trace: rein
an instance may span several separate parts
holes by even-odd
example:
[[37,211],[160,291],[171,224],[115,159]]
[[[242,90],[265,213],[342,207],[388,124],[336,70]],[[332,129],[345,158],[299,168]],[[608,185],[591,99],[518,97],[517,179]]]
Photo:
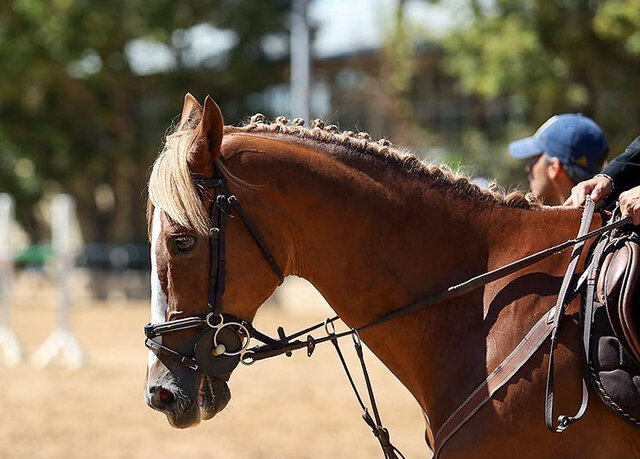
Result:
[[355,328],[339,333],[320,338],[307,337],[306,341],[289,341],[321,327],[327,322],[332,323],[340,318],[335,316],[308,328],[279,340],[280,345],[275,348],[269,345],[257,346],[248,350],[251,354],[251,360],[262,360],[305,347],[309,349],[308,353],[310,356],[316,344],[357,333],[381,324],[401,316],[407,315],[443,301],[461,296],[475,289],[502,278],[547,258],[566,249],[625,225],[631,222],[631,217],[627,217],[552,247],[543,250],[491,271],[479,275],[422,299],[394,310],[375,320]]
[[[222,312],[222,300],[225,289],[225,243],[226,219],[234,210],[249,232],[281,284],[284,279],[282,271],[257,230],[248,219],[235,196],[229,193],[225,180],[216,167],[213,178],[194,178],[196,185],[203,190],[213,190],[210,213],[210,264],[208,302],[209,311],[201,315],[188,317],[157,324],[150,323],[145,326],[145,345],[161,359],[165,357],[189,368],[216,377],[226,376],[241,362],[246,365],[283,354],[290,356],[294,350],[306,348],[309,358],[317,345],[329,341],[333,344],[360,406],[364,410],[363,418],[379,441],[386,459],[405,458],[398,449],[391,444],[388,431],[382,424],[364,359],[360,337],[360,332],[402,316],[410,314],[446,300],[458,297],[489,283],[502,278],[569,248],[574,247],[570,267],[565,277],[557,305],[539,321],[503,364],[523,349],[527,354],[519,360],[520,364],[515,371],[532,355],[552,329],[547,325],[553,322],[552,356],[559,322],[565,308],[568,290],[584,242],[631,222],[630,217],[618,220],[587,233],[593,211],[593,202],[587,204],[590,213],[587,224],[584,217],[577,237],[472,278],[392,311],[375,320],[343,332],[336,333],[334,322],[340,319],[337,315],[317,324],[287,336],[282,327],[277,327],[278,339],[272,338],[258,331],[249,323],[233,315]],[[351,335],[361,365],[373,415],[371,416],[358,391],[338,344],[338,339]],[[167,334],[190,329],[202,330],[195,343],[193,357],[165,346],[155,339]],[[491,394],[510,379],[498,374],[501,383],[479,404],[469,406],[471,413],[458,424],[450,424],[451,430],[436,450],[436,456],[444,443],[489,399]],[[550,362],[551,398],[547,389],[547,421],[552,412],[553,394],[553,361],[551,357]],[[455,417],[470,399],[502,369],[502,363],[474,393],[452,415],[445,424]],[[546,326],[545,330],[537,333],[540,344],[532,349],[528,339],[533,332]],[[573,422],[584,413],[584,395],[580,413],[573,417],[561,417],[561,424]],[[315,338],[310,333],[323,326],[327,336]],[[263,344],[249,348],[251,337],[260,340]],[[299,340],[304,334],[306,339]]]

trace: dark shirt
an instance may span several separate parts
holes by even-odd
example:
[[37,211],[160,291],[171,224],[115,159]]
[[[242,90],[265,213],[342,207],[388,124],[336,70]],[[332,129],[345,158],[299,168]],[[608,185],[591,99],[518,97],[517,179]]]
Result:
[[626,148],[625,152],[614,159],[605,167],[602,173],[607,175],[613,179],[614,189],[613,195],[609,198],[617,198],[619,194],[636,186],[640,185],[640,135]]

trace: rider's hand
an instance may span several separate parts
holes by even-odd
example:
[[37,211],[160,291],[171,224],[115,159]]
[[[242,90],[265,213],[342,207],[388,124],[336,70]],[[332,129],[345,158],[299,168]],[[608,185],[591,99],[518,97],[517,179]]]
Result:
[[640,186],[637,186],[620,194],[619,199],[621,212],[623,217],[630,216],[633,218],[633,225],[640,225]]
[[596,175],[596,176],[588,180],[579,183],[572,188],[570,197],[564,202],[564,206],[577,207],[584,205],[587,196],[590,196],[594,202],[600,201],[607,197],[613,190],[613,184],[610,178],[604,175]]

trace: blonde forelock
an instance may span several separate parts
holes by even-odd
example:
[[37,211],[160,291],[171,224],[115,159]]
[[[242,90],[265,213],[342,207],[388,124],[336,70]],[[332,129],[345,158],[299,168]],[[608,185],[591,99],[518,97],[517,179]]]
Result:
[[192,178],[188,165],[188,154],[194,140],[194,130],[177,130],[166,137],[164,148],[154,163],[149,180],[149,198],[152,205],[160,208],[175,223],[185,228],[194,230],[201,235],[206,235],[210,229],[206,210],[199,192]]

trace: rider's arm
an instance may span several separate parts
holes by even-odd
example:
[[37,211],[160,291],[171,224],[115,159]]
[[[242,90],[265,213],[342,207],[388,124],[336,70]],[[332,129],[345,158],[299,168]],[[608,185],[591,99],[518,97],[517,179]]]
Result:
[[597,202],[605,200],[610,202],[618,198],[621,193],[634,187],[640,184],[640,135],[630,144],[624,152],[609,163],[601,173],[592,178],[579,183],[572,188],[570,197],[565,201],[564,205],[575,207],[583,205],[587,196],[591,196],[592,199]]
[[623,153],[611,161],[601,173],[609,177],[613,180],[613,191],[611,199],[616,197],[622,192],[630,189],[640,184],[640,135],[631,143]]
[[620,207],[622,216],[631,216],[633,219],[633,225],[640,225],[640,185],[635,187],[621,193],[619,197]]

